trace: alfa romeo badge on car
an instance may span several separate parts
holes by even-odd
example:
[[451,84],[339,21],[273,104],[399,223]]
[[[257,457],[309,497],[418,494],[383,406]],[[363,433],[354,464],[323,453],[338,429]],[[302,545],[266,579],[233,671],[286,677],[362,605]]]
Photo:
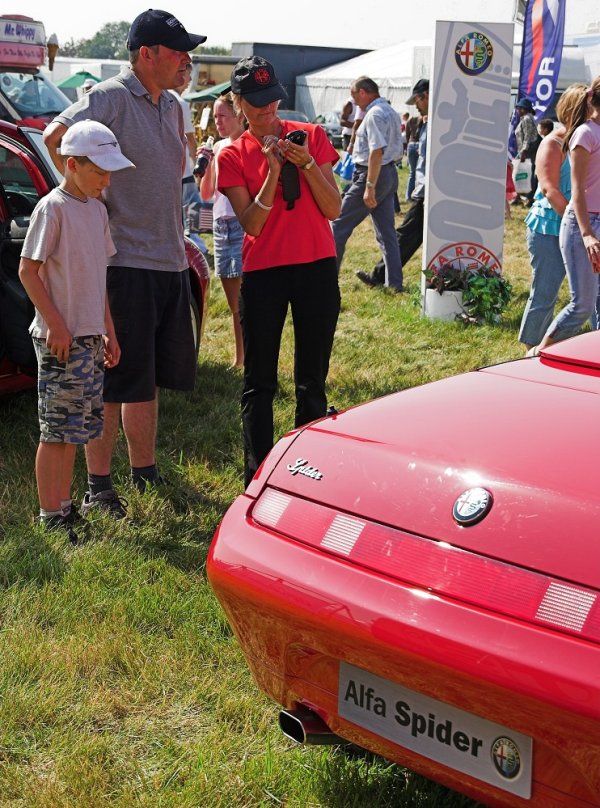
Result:
[[504,778],[510,780],[516,778],[521,770],[521,756],[518,745],[510,738],[506,737],[498,737],[492,745],[491,754],[494,765],[499,774]]
[[453,507],[453,518],[459,525],[468,526],[475,524],[485,517],[491,508],[493,501],[491,493],[485,489],[480,487],[465,490],[456,500]]

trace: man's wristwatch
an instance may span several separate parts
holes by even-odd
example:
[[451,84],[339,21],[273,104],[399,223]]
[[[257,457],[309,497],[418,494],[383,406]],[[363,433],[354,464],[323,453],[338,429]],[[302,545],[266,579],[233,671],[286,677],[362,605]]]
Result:
[[366,180],[366,186],[367,188],[371,188],[375,187],[375,183],[371,182],[370,180]]

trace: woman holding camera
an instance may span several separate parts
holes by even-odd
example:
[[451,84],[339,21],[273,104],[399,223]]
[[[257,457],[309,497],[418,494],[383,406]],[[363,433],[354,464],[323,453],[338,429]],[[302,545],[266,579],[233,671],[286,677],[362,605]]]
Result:
[[243,274],[240,298],[240,313],[245,353],[242,407],[245,459],[245,485],[249,483],[274,443],[273,410],[281,336],[289,305],[292,312],[295,340],[294,375],[296,399],[295,427],[325,416],[327,407],[325,385],[340,304],[335,247],[330,224],[340,213],[341,201],[332,168],[338,157],[321,126],[303,123],[304,135],[294,130],[296,123],[278,119],[277,106],[287,96],[270,63],[259,56],[241,59],[232,70],[231,81],[234,103],[247,120],[248,130],[219,154],[218,189],[227,196],[245,232],[243,247]]

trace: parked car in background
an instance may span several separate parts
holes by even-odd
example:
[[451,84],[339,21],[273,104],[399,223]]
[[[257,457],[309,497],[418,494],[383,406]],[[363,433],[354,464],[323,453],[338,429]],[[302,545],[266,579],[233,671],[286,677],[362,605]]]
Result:
[[[22,247],[32,213],[37,201],[61,181],[62,177],[54,166],[43,142],[41,130],[0,121],[0,395],[19,391],[35,386],[36,360],[28,330],[33,317],[33,307],[18,278],[18,269]],[[186,254],[188,259],[192,296],[190,314],[198,349],[205,314],[209,283],[209,269],[205,258],[194,243],[186,239]]]
[[278,109],[277,113],[278,117],[284,120],[288,120],[297,121],[303,123],[310,123],[308,116],[304,113],[298,110],[288,109]]
[[342,149],[342,127],[340,121],[340,113],[335,111],[331,111],[318,115],[313,122],[319,124],[324,128],[329,139],[334,148],[338,149]]
[[410,768],[488,806],[585,808],[600,807],[600,499],[594,464],[600,450],[600,431],[596,428],[600,395],[600,332],[596,331],[545,348],[538,357],[505,363],[403,391],[330,416],[289,434],[277,443],[246,490],[232,505],[217,530],[208,558],[207,573],[259,686],[281,707],[280,728],[298,742],[327,743],[349,741]]

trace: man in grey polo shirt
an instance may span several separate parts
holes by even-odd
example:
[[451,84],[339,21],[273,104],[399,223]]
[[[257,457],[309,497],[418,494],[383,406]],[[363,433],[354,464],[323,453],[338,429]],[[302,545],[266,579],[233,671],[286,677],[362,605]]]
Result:
[[193,389],[196,362],[189,310],[190,291],[184,247],[181,208],[181,176],[186,153],[181,108],[168,89],[182,84],[190,58],[188,52],[206,40],[205,36],[189,34],[174,16],[164,11],[148,9],[132,22],[127,41],[131,64],[116,77],[97,84],[90,92],[54,119],[43,135],[56,166],[63,171],[59,148],[62,135],[77,120],[96,119],[110,128],[138,168],[115,174],[103,195],[109,212],[111,232],[118,253],[111,259],[107,277],[108,295],[122,354],[118,373],[109,368],[105,378],[105,420],[103,437],[88,444],[86,453],[89,487],[82,505],[82,512],[101,507],[117,517],[126,515],[124,507],[113,488],[111,476],[112,455],[122,417],[134,483],[143,491],[147,482],[159,483],[155,452],[159,387],[183,390]]
[[347,241],[355,228],[370,214],[377,241],[382,251],[385,268],[385,285],[399,293],[403,291],[403,279],[401,259],[395,231],[395,218],[394,201],[398,186],[398,176],[395,162],[401,159],[403,152],[400,117],[385,99],[380,97],[377,83],[368,77],[364,76],[355,80],[351,88],[351,97],[365,114],[356,134],[352,155],[355,163],[355,169],[351,185],[344,194],[340,216],[332,224],[337,253],[338,266],[341,265]]

